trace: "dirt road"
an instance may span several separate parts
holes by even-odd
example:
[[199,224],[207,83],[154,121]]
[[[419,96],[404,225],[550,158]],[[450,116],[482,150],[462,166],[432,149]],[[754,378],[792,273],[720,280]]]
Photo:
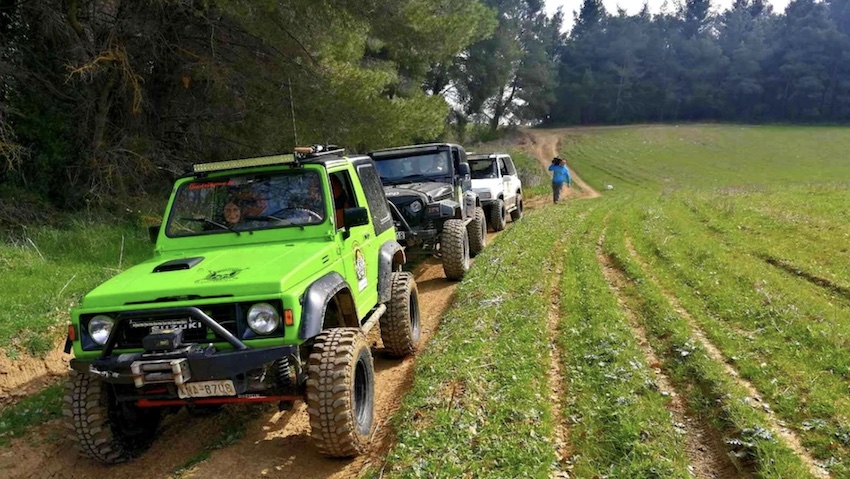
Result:
[[[523,146],[527,151],[537,157],[546,170],[551,164],[552,158],[560,155],[560,147],[561,141],[567,131],[576,130],[574,129],[561,129],[541,130],[529,129],[524,131],[530,141]],[[561,197],[572,198],[595,198],[601,196],[599,192],[590,186],[578,176],[577,172],[570,166],[571,179],[578,188],[569,188],[564,190]]]
[[[370,450],[363,456],[349,460],[332,460],[319,455],[309,437],[309,421],[303,402],[288,412],[279,412],[272,408],[263,409],[249,420],[244,428],[233,428],[245,415],[258,410],[245,407],[229,407],[221,414],[206,418],[192,418],[184,411],[169,417],[162,424],[159,437],[148,452],[131,463],[107,467],[77,456],[61,420],[49,421],[22,438],[14,440],[0,454],[0,478],[87,478],[102,477],[143,478],[192,477],[255,477],[344,478],[355,477],[366,468],[380,465],[393,440],[393,432],[388,423],[412,383],[415,356],[400,360],[387,358],[381,354],[379,337],[373,334],[374,342],[376,381],[375,414],[376,434]],[[438,328],[440,318],[453,300],[457,283],[445,279],[440,261],[428,258],[414,270],[420,294],[423,348]],[[527,145],[545,168],[559,152],[560,130],[529,130]],[[595,198],[600,194],[574,174],[573,182],[580,187],[567,190],[565,195],[579,198]],[[17,389],[24,383],[36,384],[43,380],[36,370],[26,376],[0,386]],[[49,375],[58,367],[62,369],[67,358],[61,355],[51,355],[50,361],[40,366]],[[528,206],[541,207],[548,204],[542,197],[539,203]],[[489,241],[497,235],[490,233]]]
[[[60,420],[48,421],[23,438],[14,440],[0,452],[0,478],[85,478],[106,477],[139,478],[170,478],[192,460],[202,459],[208,449],[213,448],[206,460],[181,472],[178,477],[256,477],[343,478],[355,477],[365,468],[380,463],[391,443],[393,432],[388,423],[412,383],[415,356],[401,360],[387,358],[381,352],[378,336],[373,334],[376,378],[375,395],[375,422],[377,429],[373,443],[366,455],[350,460],[332,460],[319,455],[309,437],[309,421],[303,402],[289,412],[279,412],[272,408],[263,409],[259,416],[249,420],[242,437],[230,437],[233,433],[223,425],[238,422],[239,416],[257,410],[244,407],[233,407],[218,415],[202,419],[189,417],[185,411],[167,418],[163,423],[160,436],[148,452],[133,462],[111,467],[102,466],[90,460],[78,457]],[[423,348],[437,329],[441,316],[452,302],[457,283],[445,279],[440,261],[430,258],[414,268],[420,295]],[[497,235],[492,233],[487,236],[491,242]]]

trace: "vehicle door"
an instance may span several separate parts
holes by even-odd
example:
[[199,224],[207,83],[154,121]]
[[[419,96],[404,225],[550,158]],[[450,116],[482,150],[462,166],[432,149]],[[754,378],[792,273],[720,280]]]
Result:
[[452,160],[454,167],[454,173],[457,183],[456,191],[458,200],[461,204],[464,211],[464,217],[469,218],[475,216],[475,195],[472,191],[471,175],[467,177],[461,177],[459,171],[459,164],[468,162],[465,155],[458,147],[451,147]]
[[502,194],[506,207],[511,205],[510,183],[510,179],[508,173],[504,156],[499,156],[497,159],[497,167],[499,171],[500,182],[500,186]]
[[[337,239],[342,245],[341,255],[346,278],[355,300],[358,318],[362,319],[377,301],[376,289],[368,286],[376,284],[377,272],[377,266],[372,252],[374,240],[374,229],[371,221],[365,225],[356,226],[346,229],[341,221],[335,221]],[[366,201],[362,191],[355,188],[349,170],[342,170],[330,173],[332,204],[332,217],[344,217],[344,210],[348,208],[366,207]]]
[[380,178],[372,161],[367,158],[355,161],[355,167],[361,189],[365,198],[371,221],[370,225],[372,236],[370,240],[364,243],[363,251],[365,256],[367,284],[366,289],[371,295],[370,305],[378,302],[378,262],[382,245],[388,241],[396,240],[395,230],[393,226],[393,220]]
[[521,182],[514,164],[510,156],[505,156],[505,162],[508,173],[510,175],[509,188],[509,194],[513,199],[511,204],[515,204],[516,202],[517,191],[521,190]]

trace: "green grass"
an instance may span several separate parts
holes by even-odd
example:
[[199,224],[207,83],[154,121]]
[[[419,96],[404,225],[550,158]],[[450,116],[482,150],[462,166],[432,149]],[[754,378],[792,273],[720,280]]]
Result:
[[147,239],[147,233],[142,227],[128,226],[112,226],[79,222],[73,222],[66,228],[34,227],[19,231],[0,245],[0,289],[3,293],[5,307],[0,310],[0,348],[13,357],[23,352],[34,355],[44,354],[53,348],[57,340],[65,334],[70,307],[78,303],[83,295],[105,280],[152,254],[152,246]]
[[10,439],[21,436],[32,426],[61,417],[61,403],[64,392],[63,385],[54,385],[46,388],[33,395],[23,399],[12,406],[0,410],[0,446],[5,446]]
[[546,170],[544,170],[539,160],[518,149],[510,148],[506,151],[510,154],[522,183],[525,198],[531,198],[537,196],[545,196],[549,194],[549,189],[550,179]]
[[674,426],[673,419],[666,407],[669,398],[662,395],[655,384],[634,334],[602,273],[596,257],[596,243],[602,232],[603,217],[598,214],[590,217],[583,233],[569,239],[569,245],[563,258],[566,264],[560,287],[562,316],[558,344],[562,350],[563,369],[567,383],[567,407],[564,416],[571,418],[570,440],[574,451],[574,477],[643,477],[690,478],[683,439]]
[[[548,365],[547,310],[552,252],[546,245],[556,241],[558,236],[543,215],[529,215],[477,258],[475,267],[459,287],[456,304],[444,318],[434,341],[417,359],[415,383],[394,423],[398,428],[398,440],[383,471],[383,477],[462,477],[469,474],[493,477],[547,477],[555,461],[555,451],[549,439],[552,433],[552,415],[546,378]],[[567,229],[568,223],[558,221],[558,228]],[[524,248],[529,240],[540,247]]]

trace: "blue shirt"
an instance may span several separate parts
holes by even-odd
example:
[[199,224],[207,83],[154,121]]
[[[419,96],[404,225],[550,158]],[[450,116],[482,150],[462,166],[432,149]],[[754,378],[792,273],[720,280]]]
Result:
[[553,172],[553,176],[552,183],[562,184],[565,182],[569,185],[571,185],[571,179],[568,168],[562,165],[550,165],[548,170]]

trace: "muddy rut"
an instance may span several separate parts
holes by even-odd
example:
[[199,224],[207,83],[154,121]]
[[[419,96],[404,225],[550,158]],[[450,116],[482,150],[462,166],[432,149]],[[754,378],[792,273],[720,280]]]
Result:
[[[92,478],[96,477],[157,478],[171,477],[193,458],[199,458],[212,448],[207,459],[182,471],[179,477],[262,477],[345,478],[354,477],[370,466],[379,466],[393,439],[393,433],[388,423],[412,383],[415,355],[401,360],[388,358],[382,354],[379,335],[373,333],[370,338],[373,342],[376,375],[375,394],[375,424],[377,428],[370,450],[362,456],[349,460],[329,459],[319,455],[309,436],[309,421],[304,404],[300,403],[291,411],[279,412],[274,408],[261,409],[259,415],[249,420],[241,438],[229,440],[223,423],[239,423],[237,415],[257,410],[234,406],[215,416],[204,418],[191,418],[183,411],[166,419],[161,427],[160,436],[148,452],[131,463],[107,467],[78,456],[71,443],[61,420],[50,421],[37,427],[23,438],[13,440],[0,454],[0,478]],[[422,349],[436,330],[441,316],[452,302],[457,283],[445,279],[441,263],[430,257],[414,269],[420,296]],[[216,448],[222,442],[231,444]],[[490,242],[496,234],[488,234]]]

